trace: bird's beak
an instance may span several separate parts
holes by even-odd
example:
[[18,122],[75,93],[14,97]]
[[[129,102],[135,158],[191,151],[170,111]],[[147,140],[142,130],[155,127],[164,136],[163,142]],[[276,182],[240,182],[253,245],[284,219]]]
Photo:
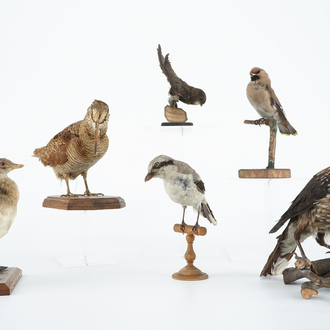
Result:
[[99,133],[99,120],[96,121],[95,136],[95,140],[94,151],[94,155],[96,155],[97,149],[97,144]]
[[155,174],[153,173],[148,173],[146,176],[144,181],[146,182],[153,178]]
[[14,164],[9,167],[12,169],[16,169],[24,167],[24,165],[22,164]]

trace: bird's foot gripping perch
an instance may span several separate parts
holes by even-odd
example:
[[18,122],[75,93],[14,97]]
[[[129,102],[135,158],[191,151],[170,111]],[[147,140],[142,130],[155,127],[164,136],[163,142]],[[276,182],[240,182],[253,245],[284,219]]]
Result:
[[318,273],[315,267],[311,261],[306,257],[298,257],[298,255],[296,253],[294,254],[296,259],[295,265],[297,269],[302,270],[309,270],[313,272],[314,274],[318,275]]
[[85,191],[84,195],[82,196],[104,196],[104,194],[102,193],[92,193],[88,191]]

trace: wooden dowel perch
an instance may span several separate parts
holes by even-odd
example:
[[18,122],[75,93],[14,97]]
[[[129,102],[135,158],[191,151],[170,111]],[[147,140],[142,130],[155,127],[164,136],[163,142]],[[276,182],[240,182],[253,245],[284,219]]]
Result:
[[269,126],[270,130],[269,151],[268,160],[268,164],[267,169],[274,169],[275,163],[275,159],[276,139],[277,127],[277,123],[276,119],[262,119],[264,118],[257,120],[246,120],[245,119],[244,124],[262,125],[266,125]]
[[283,273],[283,279],[285,284],[288,284],[302,278],[306,278],[310,280],[310,281],[302,283],[301,288],[301,294],[304,299],[309,299],[313,295],[318,295],[318,289],[323,288],[330,288],[330,258],[323,259],[312,261],[313,266],[318,274],[314,273],[310,268],[310,262],[305,259],[300,257],[296,257],[297,260],[295,264],[296,267],[287,268]]
[[194,228],[193,226],[185,225],[183,232],[181,224],[174,224],[174,231],[180,233],[184,233],[188,235],[186,235],[187,245],[187,250],[185,254],[185,258],[188,264],[178,272],[173,274],[172,277],[174,279],[188,281],[194,281],[207,279],[208,275],[197,268],[193,264],[194,260],[196,259],[196,255],[193,249],[193,244],[195,237],[194,235],[201,236],[206,235],[207,231],[205,227],[200,227]]

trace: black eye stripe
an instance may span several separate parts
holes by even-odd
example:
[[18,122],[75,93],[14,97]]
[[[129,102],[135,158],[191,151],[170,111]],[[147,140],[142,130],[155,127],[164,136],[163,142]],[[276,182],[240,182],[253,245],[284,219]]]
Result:
[[169,161],[157,162],[153,165],[153,168],[157,168],[158,169],[165,166],[169,165],[173,165],[173,160],[167,160]]

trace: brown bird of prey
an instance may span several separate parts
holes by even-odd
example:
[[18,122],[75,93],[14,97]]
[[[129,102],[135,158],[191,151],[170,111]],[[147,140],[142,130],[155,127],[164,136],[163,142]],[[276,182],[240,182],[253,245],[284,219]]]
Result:
[[313,176],[313,177],[294,200],[288,210],[283,214],[278,222],[269,232],[274,233],[289,220],[289,223],[281,235],[277,237],[277,244],[274,250],[270,255],[267,262],[260,275],[261,276],[282,274],[295,252],[297,245],[299,248],[302,256],[307,258],[301,246],[301,242],[310,236],[315,235],[316,242],[320,245],[330,249],[330,246],[325,241],[325,237],[330,231],[330,166]]
[[93,195],[103,195],[90,192],[87,183],[87,171],[104,156],[108,148],[108,138],[106,134],[108,126],[109,114],[109,109],[107,104],[99,100],[95,100],[88,108],[84,119],[72,124],[59,133],[54,136],[45,147],[38,148],[34,152],[34,156],[39,158],[43,165],[52,167],[57,177],[57,178],[66,180],[67,194],[61,196],[75,197],[80,195],[70,193],[69,184],[69,179],[74,180],[77,176],[82,175],[85,185],[86,190],[84,194],[88,196]]
[[168,82],[170,83],[171,87],[169,91],[170,96],[169,102],[172,107],[177,107],[177,101],[179,100],[189,105],[198,105],[202,106],[206,101],[206,95],[203,90],[193,87],[189,85],[178,77],[172,68],[171,64],[169,60],[169,53],[164,57],[162,54],[161,46],[159,44],[157,49],[160,66],[162,71],[167,78]]
[[145,178],[145,182],[155,177],[162,179],[164,183],[164,188],[171,200],[182,205],[183,209],[183,214],[181,228],[185,226],[184,218],[186,206],[193,206],[194,210],[197,211],[197,220],[194,226],[196,228],[198,227],[199,215],[201,214],[214,225],[218,224],[205,198],[205,187],[203,182],[197,172],[186,163],[164,155],[160,155],[153,159],[148,166],[148,173]]
[[[17,186],[15,182],[8,177],[7,174],[14,169],[21,168],[25,165],[19,164],[15,164],[9,160],[5,158],[0,158],[0,238],[7,234],[13,222],[17,212],[17,205],[19,198],[19,191]],[[8,267],[0,266],[0,272]]]
[[254,108],[261,117],[265,119],[276,119],[278,127],[281,133],[287,135],[296,135],[297,131],[293,128],[289,122],[286,117],[283,109],[274,91],[271,86],[271,81],[268,75],[264,70],[257,67],[253,67],[250,72],[251,80],[247,86],[247,97],[249,101]]

